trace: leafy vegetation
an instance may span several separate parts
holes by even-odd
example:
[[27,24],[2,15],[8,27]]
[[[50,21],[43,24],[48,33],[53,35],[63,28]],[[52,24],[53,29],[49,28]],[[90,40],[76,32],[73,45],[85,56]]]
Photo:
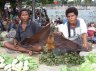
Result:
[[24,61],[23,62],[27,60],[28,61],[28,65],[30,69],[30,70],[35,71],[36,71],[38,67],[38,62],[37,64],[36,59],[35,61],[32,57],[24,55],[20,55],[16,57],[18,58],[17,59],[20,61]]
[[[43,63],[47,65],[58,65],[62,64],[73,65],[78,65],[82,64],[85,60],[84,61],[84,57],[80,57],[78,53],[74,52],[66,53],[63,54],[59,52],[59,54],[56,54],[56,52],[54,52],[54,50],[50,52],[45,51],[41,54],[39,60],[41,64]],[[57,53],[58,53],[58,52],[57,51]]]
[[61,70],[59,71],[96,71],[96,53],[92,53],[88,54],[88,55],[83,58],[85,58],[85,62],[80,65],[80,66],[73,68],[71,68],[65,65],[66,66],[61,67]]
[[5,60],[5,64],[9,64],[12,63],[12,62],[14,58],[7,54],[0,54],[0,56],[4,58]]
[[0,43],[0,47],[3,47],[3,43],[1,41]]
[[7,54],[0,54],[0,69],[4,69],[4,71],[31,71],[29,70],[33,71],[37,71],[38,67],[38,64],[32,57],[24,55],[20,55],[15,58],[14,58],[11,56]]

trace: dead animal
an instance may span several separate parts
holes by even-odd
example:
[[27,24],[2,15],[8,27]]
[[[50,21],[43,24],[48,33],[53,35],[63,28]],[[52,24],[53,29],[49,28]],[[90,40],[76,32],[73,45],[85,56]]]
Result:
[[50,35],[51,27],[50,29],[50,24],[48,25],[41,30],[37,33],[29,38],[24,39],[21,43],[20,41],[20,44],[27,45],[34,45],[32,44],[37,43],[42,46],[43,46],[47,45],[49,50],[57,48],[61,49],[64,53],[69,52],[78,52],[87,50],[80,45],[72,41],[65,38],[61,35],[60,34],[52,33],[52,35]]
[[51,51],[55,48],[55,44],[54,37],[53,35],[49,35],[47,39],[46,46],[47,48],[48,46],[48,50]]

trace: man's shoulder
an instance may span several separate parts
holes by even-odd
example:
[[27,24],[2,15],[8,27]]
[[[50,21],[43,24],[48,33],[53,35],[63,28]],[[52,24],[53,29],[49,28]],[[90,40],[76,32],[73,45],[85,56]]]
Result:
[[85,20],[81,18],[78,18],[76,19],[80,21],[81,22]]
[[79,18],[76,19],[80,22],[80,26],[81,24],[84,25],[86,24],[84,20],[85,19]]

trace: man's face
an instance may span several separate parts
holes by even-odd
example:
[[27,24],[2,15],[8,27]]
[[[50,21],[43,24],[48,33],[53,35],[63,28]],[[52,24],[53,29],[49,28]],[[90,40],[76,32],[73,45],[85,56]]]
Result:
[[21,20],[23,21],[27,21],[29,18],[28,12],[26,11],[22,11],[21,16]]
[[73,13],[69,13],[67,16],[67,19],[70,24],[75,24],[76,22],[77,16],[72,12]]

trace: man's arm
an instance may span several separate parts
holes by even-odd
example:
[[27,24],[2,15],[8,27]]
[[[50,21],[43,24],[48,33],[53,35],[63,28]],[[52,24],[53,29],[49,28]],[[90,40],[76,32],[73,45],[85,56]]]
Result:
[[13,42],[13,44],[15,48],[21,47],[20,41],[19,43],[14,37]]
[[14,45],[17,45],[17,41],[18,40],[14,39],[13,40]]
[[82,41],[83,43],[82,42],[83,47],[87,47],[86,48],[88,47],[87,42],[87,34],[85,32],[83,35],[82,33],[81,39],[82,37]]
[[83,47],[87,47],[86,48],[88,47],[87,42],[87,26],[84,20],[83,19],[79,19],[80,21],[80,27],[81,31],[80,29],[81,33],[82,43]]
[[13,39],[13,44],[16,49],[18,44],[18,43],[16,39]]

